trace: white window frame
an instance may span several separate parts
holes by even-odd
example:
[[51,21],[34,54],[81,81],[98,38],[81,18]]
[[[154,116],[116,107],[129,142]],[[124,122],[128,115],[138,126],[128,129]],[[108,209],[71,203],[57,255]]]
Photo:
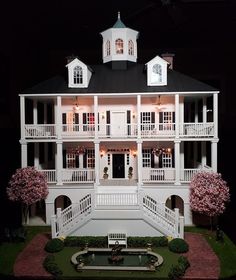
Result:
[[128,54],[130,55],[134,55],[134,44],[132,40],[129,40],[128,43]]
[[164,153],[166,152],[162,153],[162,168],[172,168],[172,154],[170,153]]
[[151,149],[147,148],[149,149],[142,149],[142,166],[145,168],[151,168]]
[[77,65],[76,65],[73,70],[73,81],[75,85],[79,84],[83,84],[83,70],[81,66]]
[[85,150],[87,151],[87,164],[87,166],[86,164],[87,168],[95,169],[93,168],[95,168],[95,150],[93,148],[89,148]]
[[124,52],[124,41],[120,38],[119,38],[115,40],[115,46],[116,54],[123,54]]
[[110,41],[108,40],[107,39],[106,44],[105,50],[106,56],[110,56],[111,52],[111,50]]

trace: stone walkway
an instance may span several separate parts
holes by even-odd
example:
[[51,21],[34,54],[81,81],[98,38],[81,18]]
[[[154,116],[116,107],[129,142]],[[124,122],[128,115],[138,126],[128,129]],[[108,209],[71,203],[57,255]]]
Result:
[[[183,278],[186,280],[214,280],[219,279],[220,270],[220,266],[218,258],[213,251],[203,236],[199,234],[191,233],[185,233],[185,238],[189,245],[189,251],[185,254],[188,258],[191,265],[186,272]],[[42,265],[43,261],[47,254],[44,250],[44,247],[50,236],[46,234],[37,234],[33,239],[26,247],[18,256],[15,263],[14,268],[14,276],[22,278],[47,279],[51,279],[53,278],[50,274],[46,272]]]

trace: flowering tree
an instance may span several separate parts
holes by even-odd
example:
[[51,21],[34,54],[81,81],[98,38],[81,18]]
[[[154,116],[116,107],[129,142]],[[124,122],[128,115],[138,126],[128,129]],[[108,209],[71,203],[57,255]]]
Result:
[[201,171],[203,172],[196,173],[193,177],[190,184],[190,206],[193,211],[209,216],[211,221],[211,227],[212,225],[212,219],[217,216],[221,214],[225,211],[226,206],[225,205],[230,199],[229,188],[226,183],[222,178],[220,173]]
[[15,174],[13,174],[10,180],[6,190],[9,200],[14,201],[18,201],[23,203],[23,212],[26,223],[28,213],[30,205],[39,201],[46,198],[48,194],[48,190],[46,176],[42,172],[38,171],[33,167],[23,167],[25,168],[20,168],[16,170]]

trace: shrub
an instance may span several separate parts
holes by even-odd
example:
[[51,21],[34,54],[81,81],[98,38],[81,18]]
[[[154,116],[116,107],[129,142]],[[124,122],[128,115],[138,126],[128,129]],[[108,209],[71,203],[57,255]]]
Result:
[[184,267],[178,264],[176,265],[172,265],[168,274],[168,278],[172,280],[176,280],[183,276],[185,272]]
[[183,239],[179,238],[175,238],[171,240],[168,245],[170,251],[177,253],[184,253],[188,251],[189,250],[189,246],[187,242]]
[[107,247],[107,237],[105,236],[67,236],[64,241],[64,245],[70,247],[74,247],[74,246],[83,248],[86,244],[87,243],[89,247]]
[[57,277],[63,274],[61,270],[59,268],[57,264],[55,263],[55,259],[54,255],[48,255],[45,259],[43,263],[43,267],[46,268],[44,269],[53,275]]
[[135,247],[139,248],[140,247],[146,247],[148,242],[152,244],[152,247],[163,247],[168,245],[168,241],[166,237],[164,236],[160,236],[162,237],[129,237],[127,238],[127,242],[129,247]]
[[183,266],[185,270],[189,267],[190,267],[190,264],[187,258],[188,257],[182,256],[181,255],[178,259],[178,264]]
[[50,253],[58,252],[62,250],[64,247],[64,242],[61,240],[57,238],[54,238],[50,240],[46,243],[45,248],[45,250]]

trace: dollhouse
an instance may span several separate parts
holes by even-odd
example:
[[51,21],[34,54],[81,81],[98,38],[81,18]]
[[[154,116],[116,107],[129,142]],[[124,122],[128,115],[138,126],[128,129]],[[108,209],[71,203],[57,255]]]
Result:
[[125,26],[118,13],[118,19],[112,27],[100,33],[102,38],[102,53],[103,63],[99,65],[87,65],[77,56],[67,57],[66,69],[68,76],[56,76],[20,93],[21,151],[21,166],[33,166],[45,174],[48,182],[49,194],[45,201],[31,206],[29,223],[36,217],[41,217],[47,225],[52,225],[52,237],[72,235],[100,235],[117,236],[125,242],[127,236],[158,236],[162,235],[184,238],[183,226],[193,224],[189,201],[189,182],[194,174],[202,170],[217,171],[218,116],[218,90],[206,84],[173,70],[174,55],[167,53],[156,56],[145,64],[137,63],[138,51],[137,44],[139,32]]

